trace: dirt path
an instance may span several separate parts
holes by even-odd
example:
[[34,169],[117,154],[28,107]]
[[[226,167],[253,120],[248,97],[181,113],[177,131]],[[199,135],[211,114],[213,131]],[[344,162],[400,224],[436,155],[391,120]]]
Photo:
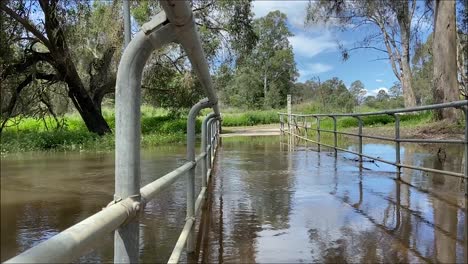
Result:
[[269,124],[267,125],[248,126],[238,127],[223,127],[223,131],[222,132],[221,137],[246,136],[275,136],[280,135],[279,124]]

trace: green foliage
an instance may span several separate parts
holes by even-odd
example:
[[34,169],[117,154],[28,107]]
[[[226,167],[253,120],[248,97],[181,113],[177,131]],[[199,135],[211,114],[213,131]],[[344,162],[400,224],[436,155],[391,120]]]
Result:
[[249,111],[241,113],[223,114],[222,121],[222,125],[227,127],[236,126],[251,126],[255,125],[264,124],[279,123],[279,118],[278,111],[274,110],[268,111]]
[[[70,114],[65,117],[65,125],[60,129],[52,129],[44,124],[49,122],[53,122],[51,117],[48,117],[44,120],[38,120],[31,118],[22,118],[17,125],[8,127],[2,132],[1,141],[1,153],[28,151],[46,150],[71,151],[106,151],[113,150],[114,146],[114,135],[111,134],[102,136],[89,132],[78,114]],[[167,110],[143,106],[142,109],[142,147],[154,146],[159,144],[185,142],[186,125],[187,117],[175,117]],[[113,130],[115,121],[115,114],[109,109],[104,109],[103,114]],[[196,131],[198,134],[201,129],[201,120],[197,120]]]
[[[417,124],[424,124],[430,122],[433,114],[429,111],[416,114],[400,114],[400,126],[409,126]],[[373,116],[365,116],[361,117],[364,127],[380,126],[385,125],[390,125],[394,124],[394,118],[389,115],[377,115]],[[353,117],[337,117],[337,128],[345,128],[358,127],[358,120]],[[333,122],[331,118],[322,118],[320,124],[321,128],[329,130],[333,129]]]
[[258,37],[256,44],[248,54],[243,54],[242,60],[238,60],[234,70],[228,71],[224,65],[217,85],[222,89],[222,98],[224,103],[230,106],[254,109],[263,108],[276,108],[284,106],[286,102],[286,95],[290,93],[293,82],[297,76],[297,71],[293,51],[288,39],[292,34],[287,27],[287,16],[279,11],[274,11],[261,18],[255,20],[253,24],[255,33]]
[[433,69],[432,46],[432,38],[433,40],[432,34],[428,36],[426,43],[416,43],[415,53],[412,59],[412,86],[415,93],[417,103],[421,105],[425,105],[433,103],[432,95],[433,77]]

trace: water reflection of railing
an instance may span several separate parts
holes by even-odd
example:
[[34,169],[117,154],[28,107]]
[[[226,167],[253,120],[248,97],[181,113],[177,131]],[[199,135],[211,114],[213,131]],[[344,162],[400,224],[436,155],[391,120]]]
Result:
[[[321,146],[333,148],[336,157],[338,151],[348,152],[359,156],[360,165],[362,166],[363,157],[378,161],[395,166],[397,177],[401,181],[401,168],[405,168],[422,171],[441,174],[465,179],[465,194],[468,195],[468,100],[454,102],[424,106],[409,108],[384,111],[365,113],[327,114],[295,114],[279,113],[280,119],[280,129],[282,134],[288,134],[293,137],[317,144],[317,151],[320,151]],[[446,108],[457,108],[464,112],[465,120],[465,135],[463,140],[444,140],[434,139],[400,138],[400,114],[405,113],[417,112],[429,110],[444,109]],[[463,173],[411,165],[402,163],[400,156],[400,143],[432,143],[455,144],[462,144],[465,148]],[[363,127],[363,122],[362,117],[367,116],[376,116],[379,115],[389,115],[393,117],[395,122],[395,138],[369,135],[364,135],[362,131]],[[363,153],[363,138],[367,138],[394,142],[396,151],[394,162],[377,157],[369,155]],[[352,117],[357,119],[358,123],[358,134],[354,133],[337,131],[337,117]],[[359,141],[359,151],[358,152],[338,147],[338,135],[358,137]],[[320,122],[321,118],[331,118],[333,121],[333,130],[320,129]],[[331,145],[321,142],[321,132],[333,133],[333,145]],[[309,139],[309,129],[313,129],[311,123],[307,121],[310,118],[315,118],[316,124],[314,131],[316,132],[316,140]],[[285,127],[286,123],[287,129]]]
[[[160,1],[164,10],[158,14],[149,22],[143,25],[141,30],[124,50],[117,74],[116,99],[116,145],[115,190],[114,201],[101,211],[15,257],[5,262],[12,263],[66,263],[71,262],[92,249],[100,239],[115,231],[114,244],[114,263],[138,263],[140,247],[139,215],[146,203],[177,180],[183,175],[187,175],[187,201],[186,205],[187,215],[183,229],[169,259],[170,263],[178,262],[186,244],[188,254],[195,250],[195,218],[204,200],[219,139],[220,123],[220,115],[217,96],[213,87],[207,63],[195,25],[193,14],[188,2],[184,1]],[[187,124],[187,162],[178,168],[140,189],[140,120],[141,84],[142,72],[147,61],[153,51],[173,42],[180,43],[188,56],[207,97],[193,106],[189,112]],[[204,119],[202,126],[202,140],[201,153],[196,157],[195,146],[196,117],[203,108],[212,108],[213,112]],[[195,166],[202,163],[202,180],[200,193],[195,197]]]
[[[388,235],[397,242],[404,248],[425,262],[459,263],[463,257],[463,253],[457,256],[456,246],[466,247],[466,238],[462,235],[458,238],[456,229],[459,221],[466,224],[465,217],[460,217],[459,213],[464,214],[464,208],[457,208],[449,203],[443,202],[439,203],[440,209],[434,205],[433,217],[427,218],[424,213],[426,209],[420,208],[416,205],[412,206],[411,204],[419,201],[421,197],[417,195],[411,195],[407,184],[399,181],[393,181],[395,189],[384,189],[387,191],[375,190],[371,185],[363,186],[361,172],[358,186],[343,184],[329,193],[348,206],[356,213],[364,217],[376,227]],[[376,203],[375,198],[384,200],[387,206],[384,212],[381,211],[384,207],[379,208],[371,205]],[[430,232],[423,232],[424,239],[417,239],[419,230],[424,228],[424,225],[434,231]],[[389,209],[392,205],[395,209],[394,214],[395,221],[388,222],[389,216]],[[359,193],[358,201],[354,203],[350,194]],[[414,189],[411,193],[424,194],[418,189]],[[401,259],[396,262],[413,262],[406,259]],[[443,248],[437,248],[436,244],[443,245]],[[369,262],[376,262],[374,259]],[[428,237],[431,233],[433,237]],[[432,251],[430,247],[434,247]]]

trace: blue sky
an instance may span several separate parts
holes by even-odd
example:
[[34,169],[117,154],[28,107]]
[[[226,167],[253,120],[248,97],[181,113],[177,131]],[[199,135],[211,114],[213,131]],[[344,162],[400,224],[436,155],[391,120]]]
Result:
[[253,10],[256,18],[264,16],[270,11],[279,10],[288,16],[288,26],[295,36],[289,39],[294,51],[296,64],[300,74],[298,81],[303,82],[315,76],[319,76],[321,81],[336,77],[340,78],[349,87],[352,82],[356,80],[361,80],[364,84],[368,92],[367,95],[375,95],[381,89],[389,89],[397,79],[393,73],[389,60],[375,60],[378,58],[383,58],[385,54],[381,52],[369,50],[360,50],[352,52],[350,58],[346,61],[342,60],[341,52],[338,49],[338,41],[348,47],[353,47],[354,43],[362,38],[366,34],[365,29],[358,31],[349,31],[341,32],[329,26],[319,25],[305,27],[304,24],[308,1],[254,1],[253,6]]

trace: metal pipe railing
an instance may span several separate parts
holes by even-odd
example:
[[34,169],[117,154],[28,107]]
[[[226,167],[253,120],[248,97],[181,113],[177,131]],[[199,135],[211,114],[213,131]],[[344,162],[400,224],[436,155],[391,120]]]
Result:
[[[314,116],[324,117],[328,117],[331,115],[338,117],[342,117],[349,116],[351,117],[360,116],[385,115],[401,113],[406,113],[422,111],[427,110],[432,110],[452,107],[457,108],[461,108],[467,105],[467,100],[460,100],[462,101],[457,101],[445,103],[422,106],[398,109],[382,111],[363,113],[347,113],[325,114],[290,114],[293,116],[305,116],[309,117]],[[288,115],[288,113],[281,112],[277,114]]]
[[[170,24],[163,24],[164,14],[161,14],[153,20],[154,23],[147,27],[146,31],[140,31],[126,48],[123,54],[118,68],[116,84],[116,104],[115,109],[116,113],[115,144],[115,190],[114,201],[118,202],[128,197],[133,197],[138,200],[140,196],[139,190],[140,188],[140,130],[141,125],[140,121],[141,89],[142,72],[145,65],[153,50],[158,49],[175,40],[174,27]],[[115,232],[114,245],[114,261],[121,263],[133,263],[139,261],[139,224],[137,220],[121,227]]]
[[[195,162],[195,145],[196,129],[195,131],[196,123],[196,118],[201,110],[209,107],[213,104],[206,98],[201,100],[196,104],[192,107],[189,113],[187,123],[187,160],[190,161]],[[186,207],[187,211],[186,215],[186,219],[195,218],[195,166],[188,171],[187,177],[187,205]],[[195,249],[195,229],[191,229],[187,237],[187,252],[192,253]]]
[[217,96],[213,86],[211,76],[205,54],[201,45],[201,41],[198,32],[197,32],[192,10],[188,1],[172,1],[168,0],[166,1],[160,1],[161,5],[165,12],[169,21],[174,25],[175,33],[178,43],[180,43],[184,49],[201,84],[205,91],[205,93],[209,100],[213,105],[213,110],[216,115],[220,115]]
[[[159,192],[187,173],[187,220],[169,262],[178,261],[185,243],[189,252],[193,250],[195,217],[207,190],[207,182],[212,170],[203,170],[202,190],[195,201],[194,180],[195,166],[199,161],[211,168],[213,157],[217,149],[220,126],[220,113],[216,93],[213,87],[207,63],[195,25],[193,14],[187,1],[160,1],[165,12],[160,12],[149,22],[143,25],[141,30],[128,45],[124,51],[118,69],[116,87],[116,140],[115,191],[114,200],[108,207],[49,239],[13,258],[9,259],[6,263],[32,263],[71,262],[92,248],[95,243],[110,232],[115,231],[114,248],[114,263],[139,263],[139,231],[138,214],[142,211],[142,207]],[[204,99],[190,110],[187,126],[187,163],[140,189],[140,125],[141,83],[143,68],[152,52],[172,42],[177,42],[182,45],[203,88],[208,99]],[[201,108],[212,107],[216,119],[215,123],[211,117],[204,120],[202,131],[213,131],[208,137],[207,133],[202,135],[204,143],[211,142],[195,157],[195,120]]]
[[[332,148],[336,151],[342,151],[354,154],[359,156],[360,167],[362,167],[362,157],[364,157],[392,165],[396,167],[397,180],[401,180],[401,168],[405,168],[422,171],[442,174],[465,179],[465,194],[468,194],[468,104],[468,100],[447,103],[417,107],[376,112],[364,113],[334,114],[296,114],[278,113],[280,116],[280,127],[282,134],[287,134],[303,140],[306,142],[311,142],[317,144],[317,151],[321,151],[320,147],[324,146]],[[400,114],[405,113],[438,109],[444,108],[459,108],[464,112],[465,118],[465,137],[463,140],[449,139],[429,139],[401,138],[400,131]],[[401,162],[401,143],[423,143],[428,144],[432,143],[451,144],[464,144],[465,151],[463,173],[435,169],[405,164]],[[362,131],[363,127],[362,116],[374,116],[377,115],[391,115],[394,119],[394,125],[395,137],[390,137],[364,135]],[[395,161],[390,161],[369,155],[363,154],[363,146],[362,139],[364,138],[376,139],[394,142],[395,146]],[[317,140],[312,140],[306,135],[299,135],[300,131],[296,132],[291,130],[290,120],[294,120],[299,117],[307,118],[311,117],[316,119],[316,126]],[[358,119],[358,133],[337,131],[336,126],[338,117],[352,117]],[[337,134],[348,136],[358,137],[359,141],[358,146],[358,152],[353,151],[337,147]],[[333,130],[320,129],[320,119],[326,117],[333,118]],[[334,139],[333,145],[326,144],[321,141],[321,132],[333,133]],[[286,131],[284,127],[285,118],[289,129]],[[288,119],[283,117],[288,115]],[[307,127],[305,122],[303,127]]]

